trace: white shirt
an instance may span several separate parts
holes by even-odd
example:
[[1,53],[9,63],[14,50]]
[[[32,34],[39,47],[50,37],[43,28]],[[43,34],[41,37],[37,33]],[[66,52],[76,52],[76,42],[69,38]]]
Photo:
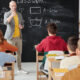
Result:
[[80,56],[73,56],[69,57],[64,58],[66,59],[61,60],[60,64],[60,68],[68,68],[72,66],[80,64]]

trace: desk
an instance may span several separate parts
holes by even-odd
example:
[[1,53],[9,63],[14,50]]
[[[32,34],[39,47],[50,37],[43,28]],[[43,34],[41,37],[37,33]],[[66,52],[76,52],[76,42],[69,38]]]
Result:
[[[51,56],[52,57],[48,56],[48,53],[46,56],[48,60],[48,77],[49,75],[48,80],[51,80],[51,70],[50,70],[52,67],[52,63],[55,62],[60,62],[62,60],[56,60],[54,57],[53,55],[53,57]],[[69,55],[64,55],[62,56],[67,57]]]
[[54,69],[50,69],[50,74],[52,79],[55,80],[61,80],[65,73],[68,72],[68,69],[64,69],[56,68],[52,68]]

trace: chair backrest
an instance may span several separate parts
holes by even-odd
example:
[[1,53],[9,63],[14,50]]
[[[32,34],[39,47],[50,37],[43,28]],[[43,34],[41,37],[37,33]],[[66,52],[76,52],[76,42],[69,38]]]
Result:
[[[54,51],[50,51],[47,53],[51,55],[52,54],[60,55],[60,56],[65,54],[64,53],[63,51],[52,50]],[[48,70],[48,59],[46,59],[44,69]],[[54,61],[53,65],[54,64],[53,66],[58,68],[59,66],[59,64],[56,64]],[[54,57],[57,58],[62,58],[60,57]],[[61,57],[65,58],[63,56]],[[59,63],[59,62],[58,61],[58,63]]]
[[43,55],[39,55],[39,53],[36,49],[36,61],[42,61],[44,57]]
[[54,51],[49,51],[48,54],[52,54],[63,55],[65,53],[62,51],[52,50]]
[[61,80],[80,80],[80,66],[66,73],[65,74],[62,78]]

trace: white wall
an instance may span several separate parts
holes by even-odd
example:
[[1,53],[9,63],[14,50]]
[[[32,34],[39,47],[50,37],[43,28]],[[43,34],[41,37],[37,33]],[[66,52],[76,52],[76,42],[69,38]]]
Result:
[[80,0],[79,1],[79,39],[80,37]]
[[79,22],[80,20],[80,0],[79,1]]

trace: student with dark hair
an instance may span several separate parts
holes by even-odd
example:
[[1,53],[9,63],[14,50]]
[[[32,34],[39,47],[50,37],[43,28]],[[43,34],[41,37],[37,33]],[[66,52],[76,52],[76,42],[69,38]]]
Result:
[[49,51],[67,51],[67,45],[65,41],[64,42],[64,38],[63,40],[60,36],[56,36],[57,32],[57,27],[55,23],[51,23],[47,25],[47,28],[48,36],[41,41],[36,47],[36,50],[39,52],[44,52],[44,57],[42,66],[39,68],[43,69],[44,67],[45,62],[46,58],[46,53],[47,55]]
[[[80,64],[78,65],[76,66],[78,67],[73,68],[73,70],[68,71],[70,72],[65,73],[63,77],[62,76],[62,80],[80,80]],[[76,57],[75,59],[75,56],[73,61],[76,63],[74,64],[76,64],[80,63],[80,45],[80,40],[79,38],[78,43],[76,51]],[[77,58],[79,58],[79,59],[76,59]],[[77,60],[77,61],[76,62],[76,60]],[[69,63],[70,63],[70,62],[69,61]],[[72,65],[72,62],[71,63]]]
[[57,27],[55,23],[51,23],[47,25],[47,29],[48,33],[49,36],[48,36],[41,41],[40,44],[39,43],[36,47],[36,50],[39,52],[46,52],[54,50],[65,51],[67,51],[67,45],[65,41],[59,36],[56,36],[57,32]]
[[67,46],[69,47],[67,47],[69,51],[70,55],[71,56],[76,55],[76,50],[77,46],[78,38],[77,39],[74,35],[74,37],[71,37],[69,38],[67,43],[68,45]]
[[60,64],[60,68],[70,68],[72,66],[80,64],[80,58],[77,54],[76,52],[77,46],[78,38],[74,37],[70,37],[68,40],[68,42],[67,46],[70,56],[71,57],[67,57],[62,60]]

